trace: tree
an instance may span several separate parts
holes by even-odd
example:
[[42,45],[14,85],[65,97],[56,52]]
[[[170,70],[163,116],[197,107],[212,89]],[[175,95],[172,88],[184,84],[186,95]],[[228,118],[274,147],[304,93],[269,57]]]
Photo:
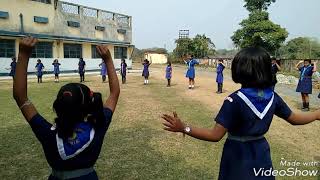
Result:
[[215,46],[211,39],[205,36],[206,35],[201,35],[197,34],[193,39],[188,38],[184,38],[178,39],[174,42],[177,44],[176,47],[173,51],[175,57],[178,58],[179,58],[187,54],[193,54],[195,57],[202,58],[209,55],[213,55],[215,52]]
[[209,55],[213,55],[215,51],[214,50],[215,46],[213,42],[212,42],[210,38],[208,38],[204,35],[196,35],[194,39],[193,40],[192,47],[193,45],[193,53],[196,57],[200,57],[202,58]]
[[234,32],[234,34],[231,38],[235,45],[239,48],[243,48],[251,46],[260,46],[265,48],[269,53],[273,54],[280,48],[282,43],[285,41],[288,36],[288,32],[285,29],[269,20],[269,15],[266,11],[272,2],[275,2],[275,0],[245,0],[246,3],[245,6],[249,11],[250,13],[248,18],[243,20],[240,24],[241,28]]
[[279,49],[279,54],[280,54],[282,58],[293,59],[305,59],[320,58],[320,42],[316,39],[314,39],[306,37],[299,37],[289,41]]
[[251,12],[257,10],[261,11],[263,10],[267,10],[270,5],[276,1],[277,0],[245,0],[246,3],[244,7],[246,7],[249,12]]
[[184,55],[192,53],[194,51],[193,48],[192,44],[193,40],[189,38],[180,38],[182,39],[178,39],[174,42],[176,43],[176,47],[173,51],[173,52],[175,56],[175,57],[180,58],[178,57],[183,57]]

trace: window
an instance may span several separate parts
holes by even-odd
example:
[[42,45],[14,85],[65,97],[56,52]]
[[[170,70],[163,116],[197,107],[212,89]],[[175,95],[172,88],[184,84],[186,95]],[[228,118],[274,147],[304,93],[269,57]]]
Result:
[[76,28],[80,27],[80,23],[79,22],[71,21],[67,21],[68,26],[71,27],[76,27]]
[[125,58],[126,60],[127,56],[127,47],[119,47],[115,46],[114,49],[114,58],[117,59]]
[[96,45],[92,45],[91,48],[92,52],[91,50],[92,54],[92,58],[95,59],[100,59],[101,58],[99,54],[98,54],[96,49]]
[[34,58],[52,58],[53,56],[53,46],[52,42],[38,42],[32,52],[32,53],[31,57]]
[[9,15],[9,13],[8,12],[0,11],[0,18],[3,19],[8,19]]
[[11,58],[15,56],[15,40],[2,40],[4,39],[0,40],[0,57],[2,57]]
[[49,21],[49,19],[45,17],[34,16],[34,22],[45,24],[47,24]]
[[51,0],[31,0],[33,1],[45,3],[47,4],[51,4]]
[[64,58],[81,58],[82,56],[82,45],[80,44],[64,44]]
[[103,26],[95,26],[95,29],[99,31],[105,31],[105,27]]

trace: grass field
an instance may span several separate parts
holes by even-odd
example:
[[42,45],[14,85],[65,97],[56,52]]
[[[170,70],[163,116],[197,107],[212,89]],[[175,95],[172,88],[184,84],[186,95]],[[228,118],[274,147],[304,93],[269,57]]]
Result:
[[[162,130],[160,115],[176,110],[179,116],[188,123],[202,127],[209,127],[213,126],[213,120],[226,96],[239,87],[229,80],[225,82],[224,88],[227,92],[221,95],[215,95],[216,88],[214,71],[205,71],[198,74],[196,89],[191,91],[186,89],[186,81],[184,77],[184,67],[174,67],[173,84],[172,88],[167,88],[164,78],[164,66],[152,66],[150,85],[144,87],[142,77],[138,74],[128,74],[128,84],[121,86],[121,93],[117,109],[113,117],[113,121],[105,138],[101,153],[95,167],[101,179],[186,179],[217,179],[224,140],[217,143],[210,143],[196,140],[189,137],[184,137],[180,134],[172,134]],[[0,137],[1,141],[0,152],[0,179],[46,179],[51,171],[47,163],[40,144],[23,118],[12,97],[12,83],[8,81],[0,81]],[[287,168],[279,166],[281,158],[291,161],[296,160],[302,162],[320,161],[320,123],[318,122],[309,125],[298,127],[294,127],[282,120],[275,118],[269,132],[266,136],[270,144],[274,167],[279,170]],[[37,84],[34,79],[29,81],[29,97],[43,116],[50,121],[54,120],[55,115],[52,109],[52,104],[61,85],[70,82],[78,82],[78,77],[65,77],[58,83],[53,83],[51,79],[45,79],[43,84]],[[108,91],[108,84],[102,84],[99,76],[91,76],[86,78],[86,83],[92,90],[101,92],[106,95]],[[283,97],[292,108],[296,110],[296,102],[287,96]],[[279,177],[278,179],[320,179],[316,177]],[[301,169],[316,169],[320,167],[309,166]]]

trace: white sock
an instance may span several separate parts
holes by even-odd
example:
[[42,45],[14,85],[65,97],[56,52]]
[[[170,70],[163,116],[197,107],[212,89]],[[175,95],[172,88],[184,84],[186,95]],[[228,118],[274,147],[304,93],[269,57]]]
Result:
[[189,88],[193,87],[191,86],[193,85],[189,85]]
[[192,85],[192,88],[194,88],[194,85]]
[[147,82],[147,80],[144,80],[145,85]]
[[146,80],[148,85],[149,81],[149,80]]

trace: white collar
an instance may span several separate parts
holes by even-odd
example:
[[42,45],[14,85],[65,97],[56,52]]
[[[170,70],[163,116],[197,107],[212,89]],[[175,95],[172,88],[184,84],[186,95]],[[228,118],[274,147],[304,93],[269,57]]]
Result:
[[274,92],[271,99],[268,104],[265,108],[263,112],[261,114],[257,109],[252,103],[242,92],[238,91],[237,95],[243,100],[256,115],[262,120],[265,116],[271,107],[273,103],[274,99]]

